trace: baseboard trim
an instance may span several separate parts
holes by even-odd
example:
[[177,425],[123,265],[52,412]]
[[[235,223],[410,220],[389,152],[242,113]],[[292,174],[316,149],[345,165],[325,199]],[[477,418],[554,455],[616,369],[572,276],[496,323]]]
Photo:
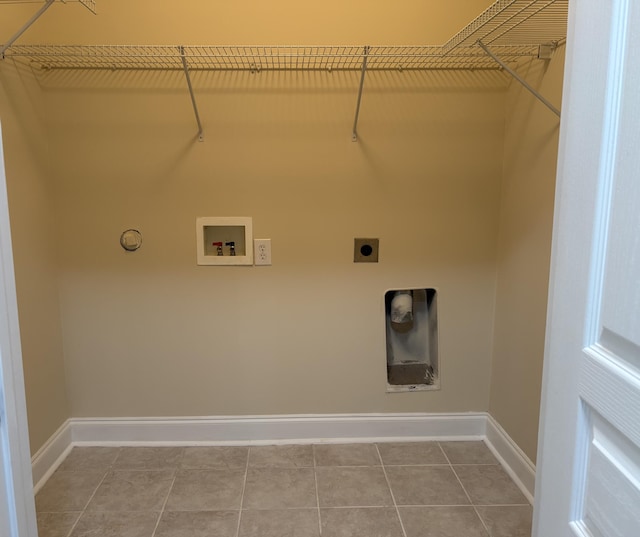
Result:
[[34,493],[38,492],[64,459],[73,446],[71,427],[70,420],[66,420],[58,429],[33,456],[31,460],[32,466],[32,473],[34,488]]
[[503,466],[529,500],[533,502],[535,479],[535,466],[491,415],[485,413],[412,414],[357,414],[207,417],[151,418],[73,418],[66,421],[31,459],[35,493],[39,490],[64,459],[72,446],[109,446],[244,445],[373,442],[437,440],[484,440]]
[[288,443],[364,442],[377,441],[435,439],[477,439],[485,437],[486,417],[484,413],[454,414],[366,414],[344,415],[305,415],[218,417],[91,419],[78,418],[70,420],[73,444],[78,445],[221,445],[239,444],[250,445]]
[[536,468],[534,464],[492,416],[487,413],[486,432],[485,442],[498,459],[504,468],[532,504],[534,500]]

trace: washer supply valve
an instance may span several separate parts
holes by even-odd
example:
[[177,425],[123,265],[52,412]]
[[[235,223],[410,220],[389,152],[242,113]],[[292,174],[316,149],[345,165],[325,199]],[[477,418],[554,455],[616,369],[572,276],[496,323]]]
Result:
[[217,247],[217,254],[218,256],[222,256],[223,254],[223,249],[222,247],[223,243],[221,242],[213,242],[212,245]]
[[229,241],[231,242],[226,242],[225,245],[230,247],[230,254],[231,256],[235,256],[236,255],[235,246],[235,242],[233,241]]

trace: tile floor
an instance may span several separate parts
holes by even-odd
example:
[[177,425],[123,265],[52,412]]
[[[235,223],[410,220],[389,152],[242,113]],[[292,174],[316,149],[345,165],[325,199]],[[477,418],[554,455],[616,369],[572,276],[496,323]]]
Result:
[[93,447],[75,448],[36,496],[40,537],[319,537],[530,537],[532,508],[483,442],[419,442],[403,443],[237,447]]

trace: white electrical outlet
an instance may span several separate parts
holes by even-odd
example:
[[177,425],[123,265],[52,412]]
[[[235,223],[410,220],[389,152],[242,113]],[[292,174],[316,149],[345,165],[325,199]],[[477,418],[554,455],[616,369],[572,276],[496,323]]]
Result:
[[271,239],[254,239],[254,263],[256,266],[263,265],[272,265],[271,252]]

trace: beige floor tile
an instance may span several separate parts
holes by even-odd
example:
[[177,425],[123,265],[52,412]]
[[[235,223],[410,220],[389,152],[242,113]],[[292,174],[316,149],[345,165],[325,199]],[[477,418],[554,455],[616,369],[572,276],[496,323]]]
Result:
[[164,511],[154,537],[236,537],[239,511],[218,511],[196,512],[168,512]]
[[258,446],[250,448],[249,459],[249,467],[310,467],[314,466],[313,449],[312,445],[286,445],[282,446]]
[[37,517],[38,537],[67,537],[73,526],[79,518],[82,512],[67,512],[65,513],[38,513]]
[[179,470],[169,496],[165,509],[171,511],[197,511],[230,510],[240,509],[245,469],[221,470]]
[[[132,448],[74,448],[36,497],[39,537],[319,537],[319,519],[322,523],[322,537],[402,537],[402,530],[389,488],[388,477],[408,537],[530,537],[532,510],[526,499],[483,442],[399,442],[378,444],[304,445],[242,447]],[[239,508],[243,509],[237,536]],[[469,496],[479,512],[469,505]],[[318,519],[318,501],[322,512]]]
[[110,512],[108,513],[84,513],[78,522],[70,537],[152,537],[160,512]]
[[479,466],[467,465],[461,466],[454,466],[455,471],[474,504],[479,505],[528,504],[527,500],[505,471],[499,466],[491,466],[481,465]]
[[321,507],[352,507],[385,506],[394,505],[382,467],[323,467],[316,469],[319,501]]
[[442,448],[446,454],[451,464],[500,464],[484,442],[480,441],[454,441],[452,442],[439,442]]
[[243,508],[254,509],[276,509],[317,507],[314,473],[313,468],[248,468],[243,503]]
[[376,507],[372,508],[351,508],[321,509],[322,531],[322,537],[403,537],[402,530],[395,507]]
[[320,537],[317,509],[290,509],[288,510],[244,510],[241,515],[239,537]]
[[188,447],[184,449],[184,454],[180,464],[181,468],[188,469],[245,469],[249,450],[248,447],[223,446],[219,447]]
[[406,533],[407,537],[489,537],[481,521],[473,507],[460,507],[400,507],[399,511]]
[[126,469],[131,470],[151,470],[174,469],[178,467],[184,452],[184,448],[178,447],[127,447],[122,448],[114,464],[114,469],[122,470]]
[[382,465],[374,444],[324,444],[313,446],[315,454],[315,462],[317,466],[373,466]]
[[469,501],[455,475],[449,466],[389,466],[386,470],[397,505],[468,505]]
[[490,532],[490,537],[530,537],[532,529],[532,506],[496,506],[494,507],[477,507],[478,512],[485,523]]
[[55,472],[36,496],[36,509],[40,512],[53,512],[82,511],[85,507],[105,475],[106,472]]
[[60,471],[101,471],[106,472],[113,464],[120,451],[120,448],[100,447],[74,447],[57,470]]
[[172,484],[175,472],[171,470],[149,471],[123,470],[109,472],[87,507],[87,511],[161,511]]
[[384,465],[416,465],[439,464],[449,464],[437,442],[410,442],[406,443],[381,443],[377,445]]

